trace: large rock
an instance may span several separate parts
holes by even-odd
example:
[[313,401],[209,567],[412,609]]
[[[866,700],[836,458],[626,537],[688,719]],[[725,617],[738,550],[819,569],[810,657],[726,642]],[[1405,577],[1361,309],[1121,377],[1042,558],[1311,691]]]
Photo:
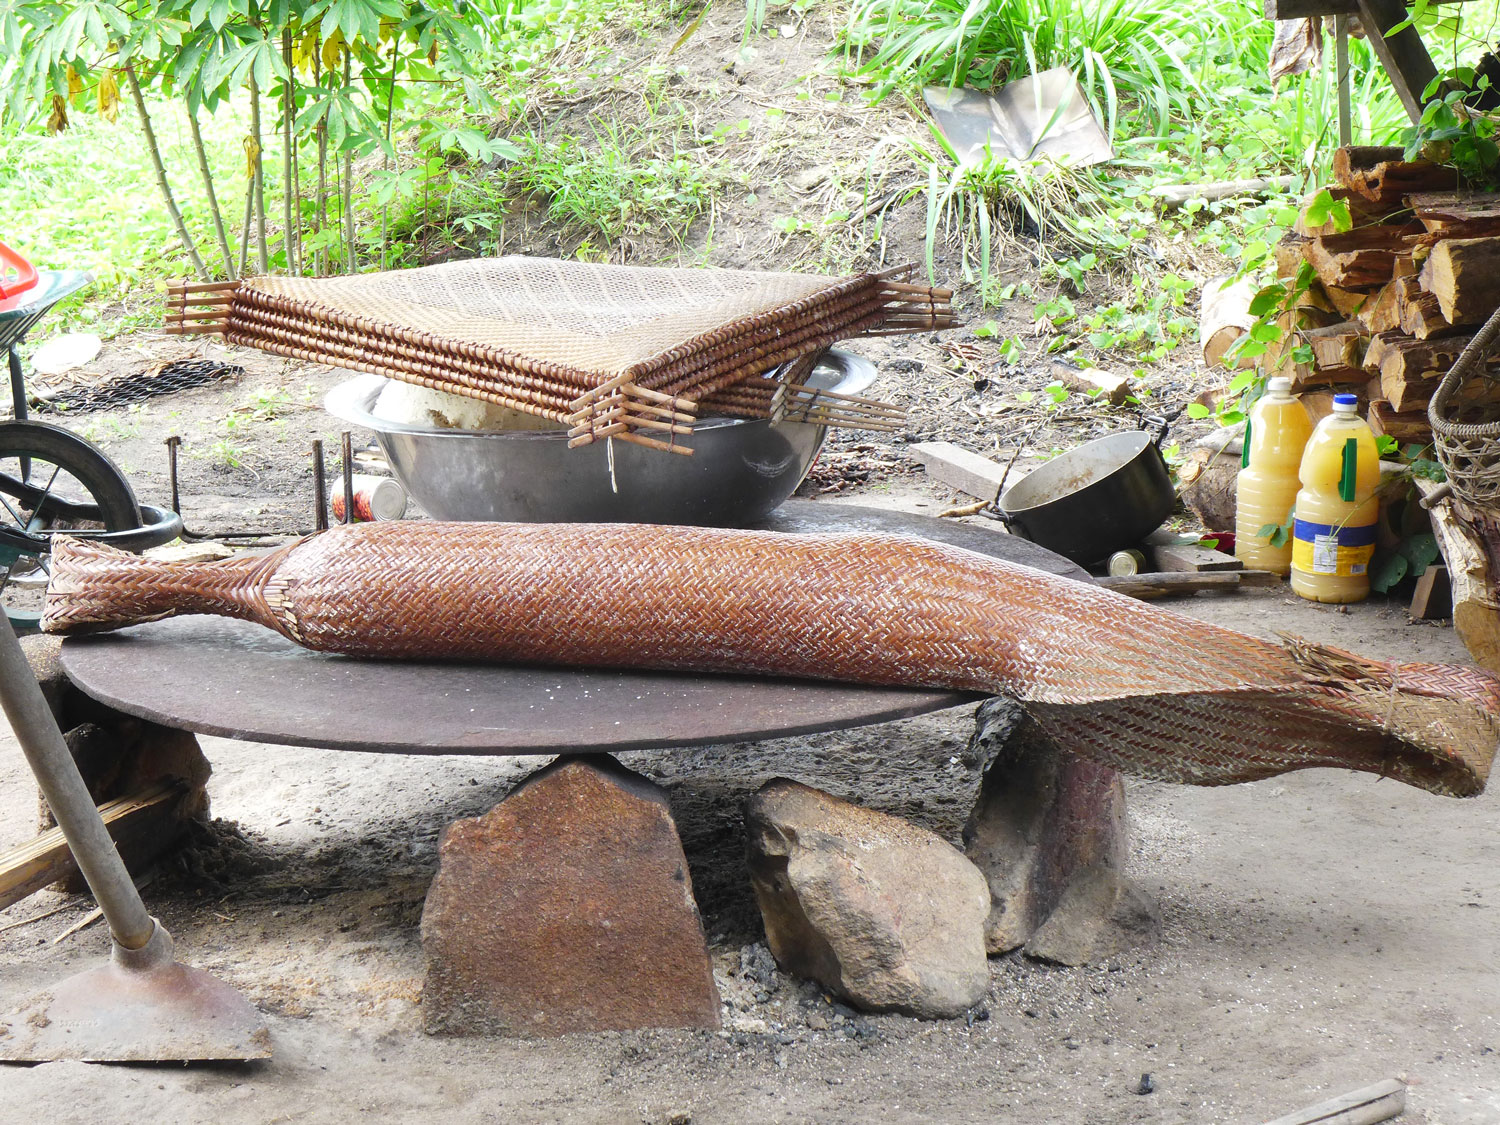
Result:
[[684,854],[662,790],[603,755],[565,758],[531,776],[482,818],[459,820],[448,827],[440,844],[440,866],[427,897],[420,930],[429,965],[422,1001],[426,1030],[439,1033],[541,1036],[583,1031],[648,1027],[718,1027],[720,1004]]
[[1112,867],[1096,866],[1079,873],[1071,882],[1055,910],[1025,946],[1025,955],[1065,965],[1078,966],[1098,962],[1128,949],[1156,942],[1160,938],[1161,918],[1156,902],[1131,880]]
[[1003,953],[1024,945],[1055,910],[1076,874],[1092,867],[1118,868],[1126,856],[1124,790],[1117,771],[1054,748],[1032,725],[1016,701],[1001,696],[980,706],[968,756],[987,763],[979,795],[964,832],[965,851],[987,878],[992,904],[984,931],[989,953]]
[[812,979],[866,1010],[892,1010],[930,1019],[957,1016],[980,1001],[988,991],[989,973],[982,932],[990,901],[984,877],[960,852],[933,833],[895,817],[862,808],[790,780],[776,778],[751,797],[747,810],[752,882],[763,916],[769,945],[778,962],[790,972]]

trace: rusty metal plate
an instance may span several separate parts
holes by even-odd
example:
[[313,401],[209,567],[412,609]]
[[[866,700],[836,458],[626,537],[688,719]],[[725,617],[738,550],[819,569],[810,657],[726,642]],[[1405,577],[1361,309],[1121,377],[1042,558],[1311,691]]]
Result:
[[[609,751],[744,741],[852,727],[903,718],[977,701],[975,693],[849,685],[759,678],[436,663],[366,661],[306,651],[268,629],[248,623],[203,616],[159,621],[109,634],[69,638],[62,647],[62,665],[82,691],[127,714],[195,732],[264,742],[363,751],[415,753],[540,754],[587,750]],[[852,530],[912,533],[1071,577],[1088,577],[1079,567],[1029,542],[981,527],[846,505],[793,501],[762,525],[771,530],[804,532]]]

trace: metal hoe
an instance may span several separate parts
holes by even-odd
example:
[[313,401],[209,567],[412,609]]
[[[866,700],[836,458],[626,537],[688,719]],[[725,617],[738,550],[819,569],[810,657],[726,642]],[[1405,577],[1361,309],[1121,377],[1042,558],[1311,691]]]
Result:
[[110,963],[69,978],[30,997],[17,1011],[0,1019],[0,1060],[22,1062],[65,1060],[124,1062],[253,1059],[271,1056],[270,1034],[261,1016],[236,990],[209,974],[176,962],[169,932],[148,913],[83,782],[10,624],[0,625],[0,701],[42,791],[64,833],[74,857],[109,924],[113,938]]

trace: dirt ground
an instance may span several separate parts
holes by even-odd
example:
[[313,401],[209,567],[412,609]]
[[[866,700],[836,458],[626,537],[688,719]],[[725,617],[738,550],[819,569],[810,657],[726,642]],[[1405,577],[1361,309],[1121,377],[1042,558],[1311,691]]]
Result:
[[[232,981],[268,1015],[277,1054],[267,1063],[184,1067],[105,1067],[66,1063],[0,1070],[0,1122],[146,1119],[227,1122],[386,1120],[650,1122],[867,1121],[1256,1122],[1392,1075],[1411,1083],[1409,1121],[1440,1125],[1500,1122],[1500,941],[1494,872],[1500,869],[1500,797],[1448,800],[1362,775],[1315,771],[1216,791],[1131,782],[1132,873],[1162,902],[1163,942],[1090,969],[1054,969],[1013,955],[992,960],[992,992],[970,1019],[939,1023],[856,1013],[776,970],[764,947],[743,867],[742,799],[766,779],[781,774],[914,819],[955,840],[979,781],[963,756],[971,708],[895,724],[751,745],[622,755],[626,763],[667,786],[691,862],[725,1007],[723,1031],[607,1033],[541,1041],[427,1038],[420,1029],[420,909],[443,825],[493,806],[539,759],[412,758],[292,749],[205,738],[216,826],[145,888],[148,904],[175,933],[183,957]],[[298,529],[309,524],[305,440],[337,433],[315,404],[337,374],[250,356],[240,382],[184,392],[142,408],[78,418],[132,472],[143,500],[164,501],[163,436],[173,428],[190,436],[183,497],[192,527]],[[1265,636],[1281,628],[1385,658],[1462,661],[1466,657],[1449,627],[1411,623],[1399,605],[1378,599],[1343,612],[1267,590],[1175,602],[1182,611]],[[13,999],[103,957],[108,939],[98,924],[55,943],[93,904],[46,891],[0,915],[0,998]],[[930,513],[954,498],[928,486],[899,443],[865,448],[849,437],[831,448],[826,473],[844,500]],[[238,405],[280,387],[290,402],[259,426],[239,468],[192,456]],[[0,746],[0,848],[33,834],[34,789],[9,735]]]

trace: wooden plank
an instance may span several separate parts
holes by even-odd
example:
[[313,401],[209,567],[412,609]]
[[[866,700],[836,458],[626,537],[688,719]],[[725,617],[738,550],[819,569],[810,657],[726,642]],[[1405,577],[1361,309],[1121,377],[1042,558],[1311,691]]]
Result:
[[1083,368],[1060,362],[1054,362],[1052,369],[1055,376],[1065,385],[1092,397],[1104,400],[1115,406],[1124,404],[1134,390],[1134,382],[1130,376],[1118,374],[1091,367]]
[[1421,288],[1435,298],[1445,320],[1452,325],[1482,324],[1500,305],[1500,236],[1443,240],[1433,247],[1420,273]]
[[[43,888],[74,874],[77,869],[61,829],[53,828],[31,841],[0,854],[0,910]],[[185,788],[180,782],[171,781],[155,785],[139,793],[109,802],[99,807],[99,812],[113,838],[118,838],[136,829],[143,822],[169,816]]]
[[1423,111],[1422,94],[1437,75],[1437,71],[1417,29],[1412,24],[1393,34],[1391,30],[1407,20],[1408,13],[1402,0],[1358,0],[1359,16],[1367,34],[1366,42],[1375,51],[1414,125],[1420,121]]
[[1254,586],[1259,587],[1281,585],[1282,578],[1271,571],[1255,570],[1224,570],[1204,572],[1171,572],[1116,576],[1106,576],[1095,579],[1097,585],[1142,601],[1177,595],[1190,595],[1204,590],[1227,591]]
[[1412,599],[1409,606],[1409,614],[1415,620],[1444,619],[1452,616],[1452,591],[1446,566],[1430,564],[1417,579]]
[[1242,561],[1231,555],[1187,541],[1175,533],[1162,529],[1158,529],[1145,538],[1144,545],[1157,570],[1178,572],[1237,571],[1244,569]]
[[1442,192],[1413,194],[1408,200],[1415,216],[1431,234],[1462,238],[1500,235],[1500,192]]
[[981,500],[992,501],[996,499],[1001,483],[1005,478],[1005,467],[995,461],[950,442],[917,443],[909,447],[912,453],[925,467],[929,476],[935,480]]
[[1267,1123],[1267,1125],[1377,1125],[1402,1114],[1406,1107],[1406,1085],[1399,1080],[1389,1079],[1309,1106]]

